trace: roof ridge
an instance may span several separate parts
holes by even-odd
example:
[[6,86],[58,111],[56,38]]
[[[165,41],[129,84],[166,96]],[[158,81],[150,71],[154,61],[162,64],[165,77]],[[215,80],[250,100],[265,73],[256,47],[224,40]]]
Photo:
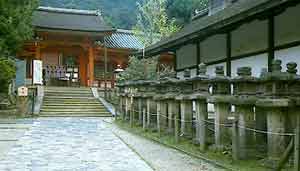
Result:
[[51,7],[41,6],[36,10],[43,11],[51,12],[64,13],[72,14],[89,15],[93,15],[98,16],[96,15],[101,15],[101,14],[100,10],[89,10],[75,9],[61,8]]

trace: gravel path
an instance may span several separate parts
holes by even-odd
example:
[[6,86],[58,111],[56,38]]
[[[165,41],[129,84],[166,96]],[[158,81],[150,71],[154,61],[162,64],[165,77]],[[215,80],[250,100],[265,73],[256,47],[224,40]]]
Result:
[[149,163],[155,170],[160,171],[220,171],[223,169],[218,168],[207,162],[190,156],[182,153],[174,149],[168,148],[164,146],[154,142],[130,133],[126,131],[120,129],[113,125],[113,131],[125,142]]

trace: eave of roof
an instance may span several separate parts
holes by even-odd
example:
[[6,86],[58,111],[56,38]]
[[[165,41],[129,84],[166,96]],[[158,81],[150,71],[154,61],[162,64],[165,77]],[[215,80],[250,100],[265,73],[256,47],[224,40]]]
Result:
[[88,10],[72,9],[61,8],[47,7],[41,6],[36,10],[41,11],[53,12],[62,13],[72,14],[87,15],[91,15],[95,16],[100,14],[100,11],[96,10]]
[[81,10],[71,9],[56,8],[46,7],[40,7],[34,12],[32,25],[37,28],[47,29],[60,30],[78,31],[83,32],[101,32],[114,31],[115,29],[105,23],[105,22],[98,11]]
[[[117,29],[116,32],[112,33],[111,35],[106,37],[106,46],[110,48],[123,49],[127,49],[135,51],[143,48],[144,47],[143,45],[133,33],[133,32],[129,30]],[[104,43],[99,41],[98,44],[102,44]]]
[[274,8],[288,2],[295,2],[298,0],[240,0],[231,6],[211,16],[207,16],[193,21],[189,24],[185,26],[182,30],[174,34],[169,37],[164,39],[153,45],[146,48],[146,55],[154,55],[166,49],[170,49],[171,48],[185,43],[193,39],[207,36],[207,32],[212,32],[223,28],[232,24],[237,23],[250,17],[263,12],[269,9]]

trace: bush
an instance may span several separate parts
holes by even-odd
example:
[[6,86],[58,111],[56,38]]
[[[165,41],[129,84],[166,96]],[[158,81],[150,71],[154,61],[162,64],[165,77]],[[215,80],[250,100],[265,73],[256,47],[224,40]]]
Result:
[[8,58],[0,57],[0,93],[3,94],[8,92],[8,88],[10,83],[11,83],[12,79],[15,78],[16,71],[15,62],[14,60]]
[[143,80],[155,80],[157,77],[157,65],[158,61],[157,58],[138,59],[137,57],[133,56],[131,57],[130,57],[128,66],[125,70],[124,72],[120,73],[120,74],[117,81],[120,82],[126,81]]

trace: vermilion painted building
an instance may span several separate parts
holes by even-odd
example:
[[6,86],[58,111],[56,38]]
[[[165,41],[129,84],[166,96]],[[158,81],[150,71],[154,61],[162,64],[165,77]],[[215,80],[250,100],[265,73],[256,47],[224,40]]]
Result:
[[[113,86],[115,81],[114,70],[118,68],[124,68],[127,64],[129,55],[135,51],[144,47],[130,31],[116,29],[106,24],[101,15],[98,11],[93,11],[66,9],[44,7],[40,7],[34,12],[33,23],[35,33],[35,37],[33,40],[26,42],[22,51],[18,53],[17,72],[17,82],[19,85],[26,84],[31,84],[34,69],[32,65],[32,60],[41,60],[43,64],[43,76],[45,85],[52,85],[63,84],[68,78],[82,86],[104,86],[104,80],[107,80],[108,87]],[[105,73],[105,53],[107,56],[107,73]]]

